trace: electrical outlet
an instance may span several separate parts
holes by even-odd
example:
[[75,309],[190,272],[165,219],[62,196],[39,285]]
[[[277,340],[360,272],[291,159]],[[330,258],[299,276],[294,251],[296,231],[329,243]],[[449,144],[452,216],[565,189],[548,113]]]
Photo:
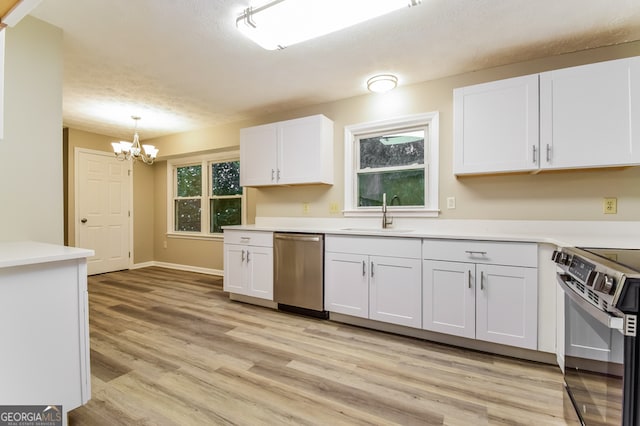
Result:
[[310,210],[309,204],[308,202],[304,202],[302,205],[302,210],[304,215],[309,214]]
[[332,202],[331,204],[330,202],[329,210],[330,214],[338,214],[339,212],[339,204],[336,202]]
[[617,214],[617,198],[604,198],[603,205],[603,213],[606,214]]
[[455,209],[456,207],[456,201],[455,197],[448,197],[447,200],[447,208],[450,209]]

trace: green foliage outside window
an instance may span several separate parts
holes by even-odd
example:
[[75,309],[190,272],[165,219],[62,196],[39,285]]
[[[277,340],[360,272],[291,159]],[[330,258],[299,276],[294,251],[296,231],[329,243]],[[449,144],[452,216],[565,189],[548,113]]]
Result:
[[210,233],[219,233],[223,232],[222,226],[233,225],[239,225],[242,221],[242,197],[243,190],[240,184],[240,161],[214,163],[211,168],[213,187],[211,188],[213,197],[210,200]]
[[424,130],[419,130],[393,134],[385,134],[378,136],[359,139],[359,170],[357,174],[358,194],[358,207],[382,206],[382,193],[387,193],[387,205],[392,206],[402,206],[423,207],[425,203],[425,173]]
[[213,182],[212,195],[216,196],[233,195],[242,195],[242,188],[240,185],[240,162],[238,161],[231,162],[217,163],[212,165],[212,180]]
[[177,169],[177,197],[198,197],[202,195],[202,167],[198,165],[191,166],[179,167]]

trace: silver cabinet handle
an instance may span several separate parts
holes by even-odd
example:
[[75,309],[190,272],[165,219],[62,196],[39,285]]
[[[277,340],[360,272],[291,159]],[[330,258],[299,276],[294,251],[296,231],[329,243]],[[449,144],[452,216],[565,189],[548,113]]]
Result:
[[536,164],[537,162],[537,148],[534,144],[534,146],[532,146],[533,156],[533,163]]
[[375,262],[371,261],[371,277],[374,277],[374,263]]
[[481,290],[484,290],[484,273],[482,270],[481,275]]
[[551,161],[551,148],[550,144],[546,144],[546,161],[549,162]]
[[247,250],[246,257],[247,264],[250,260],[250,254],[249,250]]
[[241,242],[249,242],[251,238],[249,237],[244,236],[240,237]]
[[241,258],[241,262],[244,262],[245,260],[245,251],[243,248]]
[[363,259],[362,264],[362,276],[365,276],[366,274],[366,263]]
[[464,252],[471,256],[478,255],[482,256],[486,256],[487,252],[485,251],[473,251],[467,250]]
[[272,183],[274,181],[275,171],[274,169],[271,169],[271,179]]
[[471,289],[472,287],[472,283],[471,270],[469,270],[471,269],[467,270],[468,276],[468,288]]
[[280,178],[280,169],[277,169],[277,175],[276,173],[277,177],[277,182],[279,182]]

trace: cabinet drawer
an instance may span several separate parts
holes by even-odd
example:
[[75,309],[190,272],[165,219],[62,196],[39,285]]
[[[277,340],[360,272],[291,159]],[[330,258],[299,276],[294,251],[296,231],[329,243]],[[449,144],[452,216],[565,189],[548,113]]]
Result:
[[273,232],[255,231],[229,230],[224,230],[224,244],[236,244],[258,246],[269,247],[273,247]]
[[531,243],[479,241],[473,240],[448,240],[426,239],[423,242],[423,259],[478,263],[531,267],[537,267],[537,244]]
[[381,256],[411,258],[420,259],[421,253],[421,239],[409,238],[381,237],[361,237],[334,235],[327,235],[325,239],[325,248],[327,252],[346,253]]

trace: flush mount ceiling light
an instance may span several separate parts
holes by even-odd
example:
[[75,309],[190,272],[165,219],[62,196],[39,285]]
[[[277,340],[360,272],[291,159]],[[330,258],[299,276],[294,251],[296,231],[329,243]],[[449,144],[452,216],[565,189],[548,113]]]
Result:
[[367,87],[369,91],[377,93],[383,93],[391,90],[397,87],[398,80],[397,77],[391,74],[381,74],[372,77],[367,80]]
[[154,145],[140,145],[137,129],[138,121],[142,118],[137,116],[130,117],[135,121],[135,125],[133,142],[123,141],[113,142],[112,145],[116,158],[122,161],[127,160],[131,160],[135,161],[140,160],[144,163],[149,165],[153,163],[159,151]]
[[404,7],[409,7],[419,5],[422,0],[275,0],[257,7],[247,7],[236,21],[237,28],[244,34],[260,46],[268,50],[282,49],[291,45],[337,31],[348,27],[386,14]]

